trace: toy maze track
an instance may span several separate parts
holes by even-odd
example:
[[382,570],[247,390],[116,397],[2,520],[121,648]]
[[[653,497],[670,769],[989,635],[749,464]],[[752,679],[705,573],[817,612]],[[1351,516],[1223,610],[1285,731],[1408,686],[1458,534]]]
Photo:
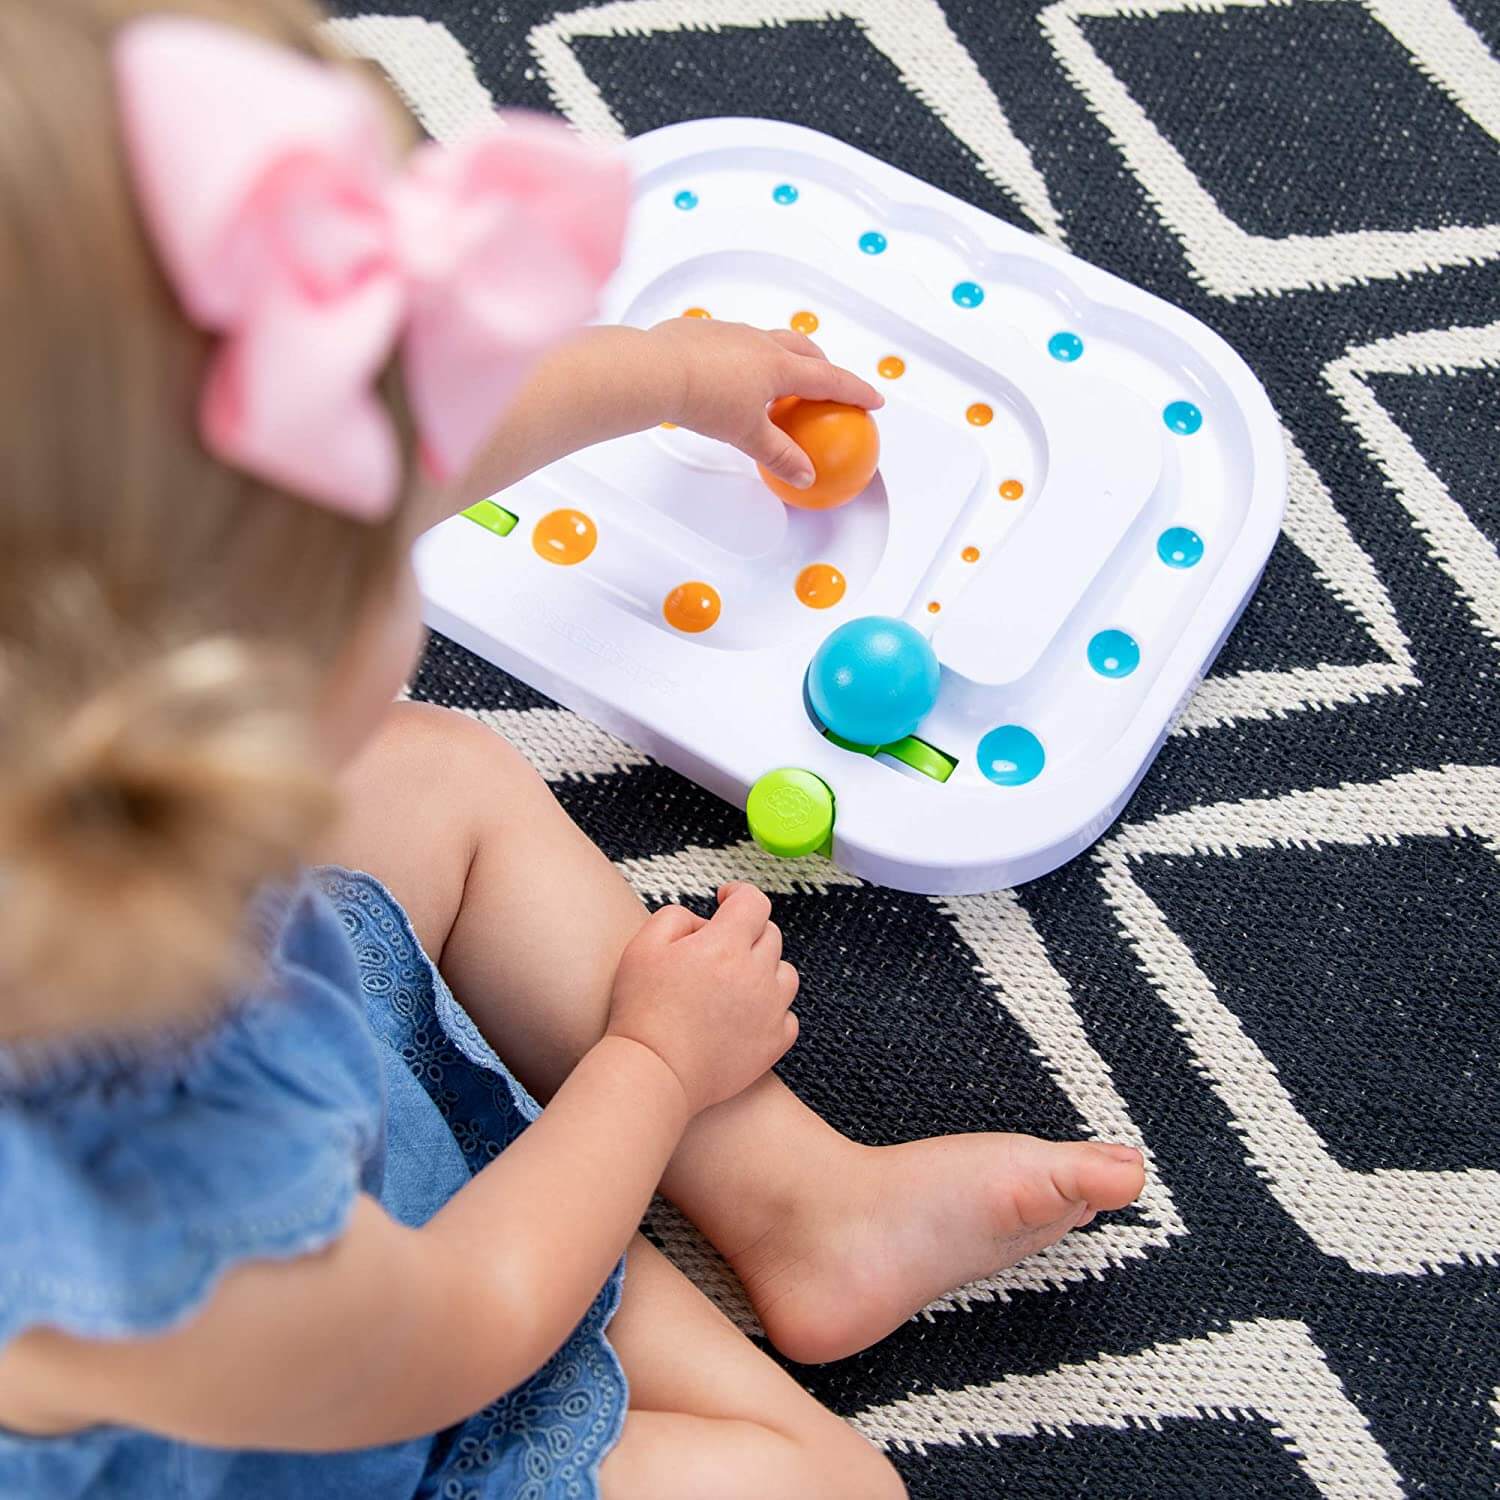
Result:
[[[1292,498],[1263,587],[1118,826],[1093,852],[1016,893],[941,902],[860,886],[827,865],[778,866],[746,843],[742,815],[446,642],[435,638],[412,692],[492,721],[534,759],[573,815],[653,900],[707,901],[735,873],[767,882],[804,981],[802,1041],[784,1069],[789,1082],[843,1129],[869,1142],[1004,1126],[1055,1136],[1096,1130],[1142,1142],[1153,1161],[1147,1197],[1019,1272],[961,1293],[859,1359],[798,1373],[819,1396],[889,1447],[917,1497],[1476,1496],[1492,1494],[1500,1429],[1500,1143],[1495,1006],[1500,955],[1500,276],[1500,145],[1494,137],[1500,9],[1490,0],[1395,8],[1347,3],[1160,8],[1087,0],[1054,4],[857,0],[843,6],[719,5],[730,24],[702,29],[691,0],[553,7],[387,0],[344,4],[343,39],[382,62],[441,134],[493,100],[564,111],[586,128],[634,133],[698,115],[773,115],[834,134],[1177,303],[1227,337],[1265,383],[1288,432]],[[701,1283],[735,1309],[725,1277],[682,1223],[662,1212],[656,1232]]]

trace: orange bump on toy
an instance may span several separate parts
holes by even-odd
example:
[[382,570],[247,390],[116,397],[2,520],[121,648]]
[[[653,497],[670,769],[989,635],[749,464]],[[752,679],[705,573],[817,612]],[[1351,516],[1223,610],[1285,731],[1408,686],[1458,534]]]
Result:
[[879,461],[879,434],[872,416],[861,408],[828,401],[809,401],[790,395],[771,404],[769,418],[806,452],[814,465],[815,477],[811,486],[800,490],[772,475],[762,466],[758,466],[762,480],[781,500],[794,507],[817,510],[839,507],[863,491],[874,475]]
[[718,621],[721,611],[721,600],[717,591],[709,584],[696,580],[680,584],[669,593],[663,603],[663,616],[673,628],[688,633],[699,633],[712,627]]
[[796,580],[795,589],[798,599],[809,608],[818,609],[830,608],[841,601],[846,591],[846,581],[843,574],[831,564],[815,563],[807,566],[799,574]]
[[549,513],[539,520],[533,532],[533,548],[542,558],[559,565],[572,565],[584,561],[593,551],[597,543],[597,529],[590,517],[575,509],[560,509]]

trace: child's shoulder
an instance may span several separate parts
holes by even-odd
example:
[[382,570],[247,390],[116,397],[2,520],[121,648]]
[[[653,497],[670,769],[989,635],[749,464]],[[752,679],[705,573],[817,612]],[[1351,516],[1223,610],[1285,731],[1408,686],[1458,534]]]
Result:
[[173,1325],[204,1300],[220,1276],[240,1261],[303,1254],[337,1238],[360,1191],[378,1191],[384,1140],[384,1075],[360,994],[355,960],[339,917],[310,880],[265,897],[255,912],[270,958],[261,984],[197,1031],[47,1049],[0,1048],[0,1190],[9,1224],[0,1235],[0,1347],[27,1327],[47,1324],[85,1338],[141,1334]]

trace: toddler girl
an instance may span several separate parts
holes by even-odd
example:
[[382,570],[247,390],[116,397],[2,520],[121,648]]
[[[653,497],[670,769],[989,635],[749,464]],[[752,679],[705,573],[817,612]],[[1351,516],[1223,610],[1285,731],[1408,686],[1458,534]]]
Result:
[[798,335],[695,320],[576,333],[616,255],[627,190],[618,167],[546,124],[517,122],[447,154],[426,146],[401,165],[398,112],[370,79],[325,57],[303,0],[0,0],[0,1492],[7,1496],[212,1497],[879,1497],[903,1492],[886,1460],[739,1333],[635,1231],[658,1187],[693,1218],[741,1277],[772,1344],[800,1362],[852,1355],[954,1285],[995,1271],[1140,1191],[1143,1164],[1132,1148],[983,1134],[871,1150],[837,1135],[770,1071],[795,1038],[796,979],[763,894],[726,886],[711,921],[672,906],[650,916],[513,749],[462,716],[392,703],[420,644],[409,545],[424,527],[576,447],[668,420],[734,443],[794,483],[811,468],[765,414],[783,393],[878,406],[877,394]]

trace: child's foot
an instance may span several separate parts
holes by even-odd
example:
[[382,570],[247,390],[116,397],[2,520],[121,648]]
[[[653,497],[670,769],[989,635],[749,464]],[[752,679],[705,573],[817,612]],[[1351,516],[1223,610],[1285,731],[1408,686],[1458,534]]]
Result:
[[882,1149],[852,1147],[837,1169],[820,1176],[817,1196],[806,1192],[766,1234],[730,1259],[771,1341],[792,1360],[817,1364],[850,1355],[879,1340],[928,1303],[964,1283],[994,1274],[1058,1239],[1102,1210],[1124,1207],[1138,1196],[1145,1180],[1141,1154],[1128,1146],[1048,1142],[1023,1134],[972,1134],[931,1139]]

